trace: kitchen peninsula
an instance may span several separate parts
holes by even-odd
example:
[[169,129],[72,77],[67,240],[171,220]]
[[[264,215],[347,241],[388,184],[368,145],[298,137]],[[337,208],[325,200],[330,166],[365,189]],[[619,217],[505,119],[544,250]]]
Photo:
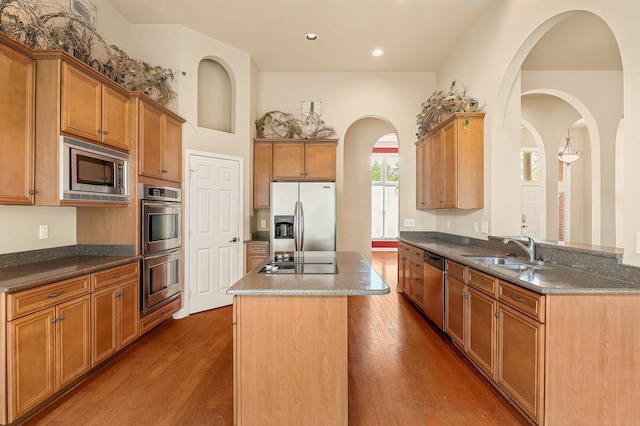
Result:
[[[254,269],[229,289],[228,294],[234,295],[233,327],[234,331],[234,408],[235,424],[262,424],[346,425],[348,420],[347,297],[389,294],[389,287],[358,252],[317,252],[316,259],[334,258],[338,272],[323,274],[314,273],[274,274],[261,273],[259,268]],[[313,262],[315,252],[306,252],[304,262]]]

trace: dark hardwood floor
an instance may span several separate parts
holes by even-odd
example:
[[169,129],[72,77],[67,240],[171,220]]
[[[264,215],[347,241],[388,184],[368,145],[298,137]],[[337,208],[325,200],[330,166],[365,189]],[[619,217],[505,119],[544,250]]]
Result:
[[[396,254],[392,252],[374,252],[373,265],[393,289],[387,296],[349,298],[349,425],[515,425],[528,423],[488,382],[460,357],[444,335],[427,323],[402,294],[396,292]],[[123,354],[80,385],[29,420],[26,425],[227,425],[233,424],[231,307],[226,307],[175,320],[150,333]]]

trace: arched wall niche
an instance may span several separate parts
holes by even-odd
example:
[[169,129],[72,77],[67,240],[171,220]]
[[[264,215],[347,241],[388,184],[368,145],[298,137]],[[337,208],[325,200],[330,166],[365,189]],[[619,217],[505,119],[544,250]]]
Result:
[[198,66],[198,126],[229,133],[235,133],[235,99],[236,93],[234,80],[229,68],[225,62],[218,58],[212,57],[202,58]]

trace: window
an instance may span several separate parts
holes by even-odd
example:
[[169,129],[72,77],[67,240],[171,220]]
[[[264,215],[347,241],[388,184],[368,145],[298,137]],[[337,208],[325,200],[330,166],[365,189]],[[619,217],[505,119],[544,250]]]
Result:
[[540,158],[540,153],[536,150],[521,150],[521,182],[539,182],[540,180],[541,163]]
[[396,147],[391,153],[374,151],[371,158],[371,197],[372,223],[371,238],[376,240],[389,239],[396,239],[398,236],[398,193],[399,171],[399,158]]

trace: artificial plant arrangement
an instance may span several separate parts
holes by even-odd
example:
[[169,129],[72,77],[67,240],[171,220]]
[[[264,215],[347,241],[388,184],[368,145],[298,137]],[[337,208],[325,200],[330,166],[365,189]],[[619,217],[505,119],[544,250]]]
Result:
[[455,79],[451,84],[449,92],[435,91],[421,106],[421,112],[417,116],[417,122],[418,132],[416,135],[418,139],[422,137],[433,129],[454,113],[459,112],[481,112],[483,109],[476,98],[471,97],[466,94],[467,88],[460,83],[463,88],[462,92],[458,92],[456,87],[459,82]]
[[275,110],[266,113],[255,122],[257,134],[257,138],[282,138],[305,139],[316,139],[329,138],[336,135],[333,127],[326,126],[320,115],[312,111],[305,119],[298,119],[291,113],[286,113]]
[[0,31],[35,50],[62,49],[100,72],[107,77],[131,91],[140,91],[166,106],[176,95],[169,83],[175,79],[176,74],[173,70],[159,66],[153,66],[143,61],[131,58],[115,45],[109,45],[97,31],[95,27],[81,16],[70,10],[63,7],[59,2],[40,0],[0,0]]

